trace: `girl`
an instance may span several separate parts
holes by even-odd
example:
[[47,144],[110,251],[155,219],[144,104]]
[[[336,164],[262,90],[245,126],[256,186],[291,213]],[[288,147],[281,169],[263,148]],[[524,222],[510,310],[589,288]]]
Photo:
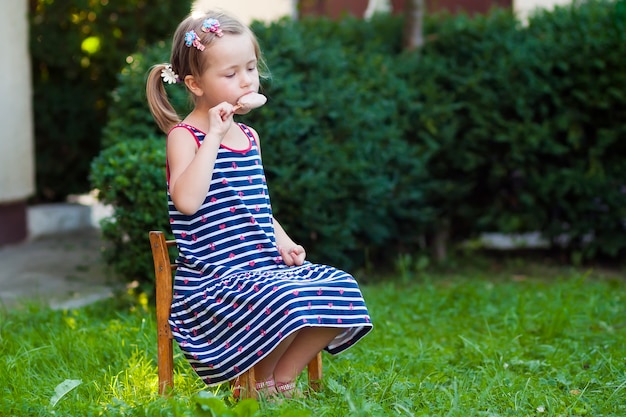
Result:
[[[198,16],[192,14],[180,24],[174,36],[170,64],[160,64],[151,69],[147,83],[147,98],[152,113],[158,125],[167,135],[167,164],[169,217],[179,252],[170,320],[173,335],[196,373],[209,385],[225,382],[254,367],[258,392],[271,395],[278,392],[290,398],[294,393],[296,378],[312,358],[323,348],[334,355],[347,349],[371,330],[369,315],[356,281],[347,273],[328,266],[308,263],[304,248],[293,241],[273,216],[260,155],[260,138],[255,129],[233,121],[233,115],[247,113],[251,108],[235,105],[241,97],[259,92],[259,68],[263,68],[263,61],[257,40],[250,29],[226,14],[209,12]],[[193,99],[194,109],[181,122],[169,102],[163,82],[183,83]]]

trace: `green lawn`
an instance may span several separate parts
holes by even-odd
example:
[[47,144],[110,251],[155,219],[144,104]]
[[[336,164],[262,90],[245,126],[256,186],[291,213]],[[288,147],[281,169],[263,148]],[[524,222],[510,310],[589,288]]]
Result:
[[[454,271],[426,272],[414,275],[406,271],[392,283],[370,281],[362,287],[375,326],[374,331],[355,347],[336,357],[324,356],[325,390],[306,399],[260,406],[260,416],[626,416],[626,282],[615,271],[611,274],[513,262],[498,265],[491,261],[483,261],[482,267],[464,267]],[[0,416],[150,416],[251,415],[257,403],[230,404],[225,388],[211,388],[209,393],[178,353],[176,360],[176,391],[169,400],[157,396],[154,314],[144,295],[126,295],[82,309],[69,311],[55,311],[31,305],[12,310],[0,309]],[[215,401],[230,414],[201,411]],[[65,389],[54,390],[65,381]]]

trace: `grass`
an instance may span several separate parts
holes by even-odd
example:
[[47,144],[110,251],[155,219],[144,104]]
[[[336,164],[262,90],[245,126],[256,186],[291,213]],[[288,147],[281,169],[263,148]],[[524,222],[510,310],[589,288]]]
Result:
[[[392,282],[370,282],[362,287],[376,329],[353,348],[336,357],[324,356],[325,390],[306,399],[260,406],[258,416],[626,416],[626,282],[617,274],[610,276],[596,272],[517,262],[497,263],[485,260],[476,267],[465,267],[450,271],[414,273],[406,270]],[[125,295],[78,310],[56,311],[30,304],[13,310],[0,310],[0,416],[172,416],[253,415],[256,402],[231,404],[225,387],[207,388],[194,375],[180,354],[176,354],[175,393],[169,400],[157,395],[154,313],[144,295]],[[206,411],[216,403],[223,411]]]

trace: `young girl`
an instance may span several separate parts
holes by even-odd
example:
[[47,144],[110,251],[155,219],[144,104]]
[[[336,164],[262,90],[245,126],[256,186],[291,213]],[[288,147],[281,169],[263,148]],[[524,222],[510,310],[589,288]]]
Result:
[[[273,216],[260,154],[260,139],[255,129],[233,121],[233,115],[247,113],[251,108],[236,106],[241,97],[257,94],[260,85],[259,72],[263,62],[258,43],[252,32],[238,21],[225,14],[210,12],[197,16],[192,14],[180,24],[173,38],[171,63],[154,66],[147,80],[147,99],[158,126],[167,134],[168,203],[171,228],[177,242],[179,255],[170,320],[174,337],[197,374],[209,385],[225,382],[254,367],[257,391],[271,395],[279,392],[290,398],[294,393],[296,377],[322,348],[335,355],[351,346],[371,330],[369,315],[356,281],[347,273],[328,266],[308,263],[304,248],[293,241]],[[163,82],[184,84],[193,99],[195,109],[181,121],[169,102]]]

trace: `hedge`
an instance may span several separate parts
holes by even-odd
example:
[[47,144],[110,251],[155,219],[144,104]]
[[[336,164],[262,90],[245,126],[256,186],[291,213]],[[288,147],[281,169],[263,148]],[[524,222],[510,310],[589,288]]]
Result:
[[[581,259],[624,255],[626,242],[623,238],[626,215],[626,163],[622,161],[626,113],[625,1],[590,1],[535,15],[525,27],[509,13],[496,10],[485,16],[431,16],[426,23],[429,42],[418,54],[401,51],[402,18],[387,15],[367,22],[350,18],[335,22],[317,18],[254,25],[273,76],[265,86],[268,104],[244,118],[261,134],[264,160],[276,215],[290,234],[307,248],[310,259],[354,270],[389,264],[401,253],[413,253],[433,246],[436,237],[448,236],[452,243],[474,237],[485,231],[520,232],[539,230],[556,245]],[[156,206],[144,207],[129,203],[129,194],[153,193],[164,199],[163,140],[150,118],[141,86],[149,65],[166,60],[170,52],[165,42],[137,54],[122,74],[108,129],[118,132],[106,139],[109,146],[94,162],[91,173],[94,186],[102,190],[105,202],[115,205],[114,221],[107,224],[109,236],[125,236],[129,229],[141,231],[141,236],[114,244],[147,248],[145,232],[153,228],[167,228],[165,211],[145,213],[149,220],[122,227],[119,219],[129,210],[157,210]],[[144,159],[142,169],[158,172],[154,182],[137,184],[131,190],[103,175],[108,158],[134,158],[127,142],[153,139],[141,151],[160,154],[151,168]],[[120,259],[110,259],[132,278],[151,276],[151,265],[135,261],[132,270]],[[180,91],[172,91],[181,105],[185,103]],[[132,165],[119,175],[132,175]]]
[[91,0],[58,0],[50,1],[36,0],[29,2],[30,47],[34,93],[34,120],[36,155],[36,193],[33,202],[62,201],[70,194],[90,191],[88,177],[91,160],[100,152],[102,128],[106,124],[111,92],[117,84],[117,74],[126,64],[126,59],[141,46],[151,44],[172,34],[177,24],[190,10],[191,1],[169,2],[148,2],[140,0],[95,1]]

